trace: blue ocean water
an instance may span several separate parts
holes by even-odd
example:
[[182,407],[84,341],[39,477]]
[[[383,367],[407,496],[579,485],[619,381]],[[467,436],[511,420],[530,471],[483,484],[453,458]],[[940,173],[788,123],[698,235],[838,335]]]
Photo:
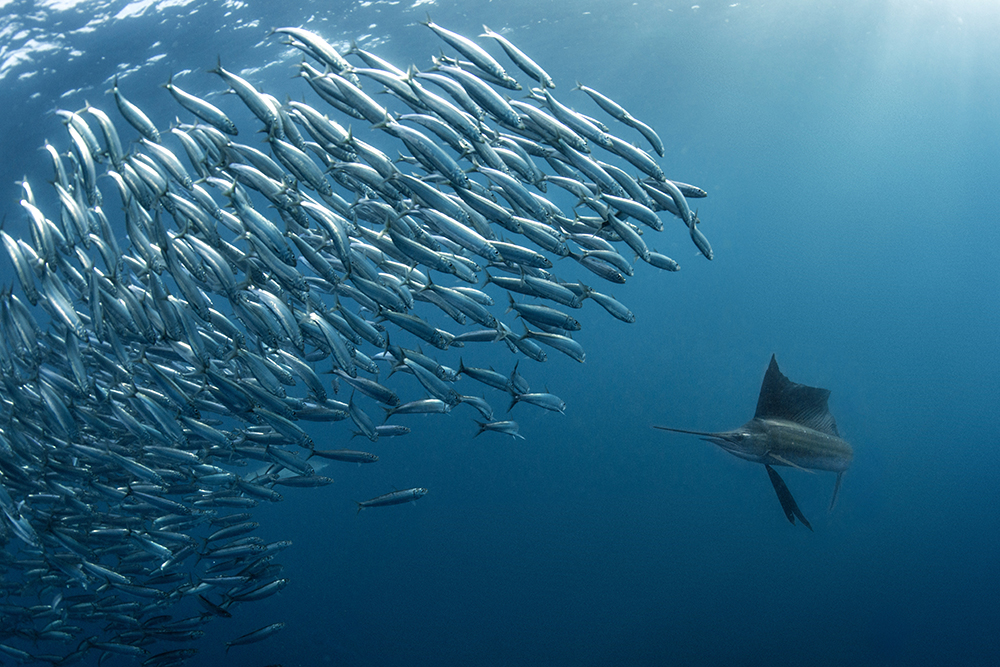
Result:
[[[657,236],[657,248],[682,263],[675,275],[640,266],[628,284],[606,290],[633,309],[637,322],[623,325],[588,305],[579,337],[588,354],[584,365],[553,353],[545,364],[521,362],[526,378],[567,400],[566,416],[517,405],[512,411],[526,440],[479,436],[468,412],[408,419],[414,434],[377,445],[378,465],[336,468],[332,487],[286,491],[283,502],[257,509],[264,537],[295,542],[280,558],[292,583],[281,593],[209,626],[193,664],[484,665],[992,665],[1000,661],[997,493],[1000,391],[1000,8],[992,2],[750,2],[728,3],[516,1],[303,3],[225,2],[0,2],[0,86],[6,110],[1,116],[0,205],[7,229],[24,229],[16,179],[41,184],[52,176],[41,142],[66,140],[52,108],[81,108],[84,100],[114,107],[105,90],[116,72],[129,97],[165,128],[180,109],[159,86],[170,77],[196,94],[210,95],[222,87],[206,70],[221,60],[282,100],[308,89],[292,75],[299,56],[267,33],[274,26],[303,25],[342,45],[354,40],[396,64],[427,66],[443,44],[418,22],[426,17],[471,37],[484,25],[503,31],[553,75],[559,98],[598,113],[572,85],[577,79],[617,99],[664,138],[666,175],[707,189],[698,212],[716,253],[711,263],[698,255],[680,224]],[[770,354],[793,381],[831,389],[830,408],[856,455],[833,513],[827,512],[835,476],[783,469],[783,476],[816,532],[787,524],[762,469],[693,438],[653,431],[651,423],[708,431],[734,428],[751,417]],[[431,489],[419,503],[356,513],[353,501],[413,485]],[[269,641],[223,653],[224,642],[277,619],[288,626]],[[343,445],[347,426],[325,435],[329,448]],[[14,280],[4,260],[3,283]]]

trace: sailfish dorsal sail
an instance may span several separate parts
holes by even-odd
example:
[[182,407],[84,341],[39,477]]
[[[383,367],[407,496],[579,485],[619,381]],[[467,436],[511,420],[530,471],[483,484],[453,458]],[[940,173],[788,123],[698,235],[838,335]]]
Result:
[[829,390],[795,383],[791,381],[780,372],[773,354],[763,380],[754,419],[780,419],[787,420],[826,434],[839,437],[835,420],[828,407]]

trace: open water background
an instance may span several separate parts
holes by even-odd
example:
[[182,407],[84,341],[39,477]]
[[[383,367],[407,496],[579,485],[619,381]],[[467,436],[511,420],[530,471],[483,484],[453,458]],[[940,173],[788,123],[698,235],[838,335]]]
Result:
[[[219,78],[203,72],[217,60],[281,99],[309,91],[304,82],[290,79],[300,56],[266,33],[274,26],[303,25],[342,45],[353,39],[400,66],[425,67],[444,44],[418,22],[429,12],[436,23],[474,37],[484,24],[504,32],[554,76],[557,98],[595,116],[601,112],[571,86],[577,79],[613,97],[658,131],[667,146],[666,175],[709,190],[698,211],[717,259],[698,257],[681,224],[669,224],[654,246],[682,263],[676,275],[641,266],[627,285],[607,290],[632,309],[638,322],[626,326],[587,304],[579,337],[589,353],[583,366],[551,352],[547,363],[520,366],[534,388],[547,387],[569,403],[565,417],[522,405],[513,409],[525,441],[475,433],[470,411],[408,420],[415,433],[373,447],[382,459],[374,466],[326,469],[338,482],[322,489],[287,489],[284,502],[258,509],[264,538],[295,541],[280,557],[292,582],[281,594],[210,625],[194,664],[222,664],[222,642],[277,619],[289,625],[268,642],[230,650],[229,664],[338,665],[991,665],[1000,662],[997,481],[1000,477],[1000,45],[1000,6],[991,2],[686,2],[513,1],[365,2],[96,2],[0,0],[0,205],[7,229],[27,233],[14,181],[27,174],[41,200],[56,204],[42,140],[69,146],[52,108],[81,108],[84,99],[115,112],[107,87],[117,71],[123,91],[163,128],[182,110],[160,86],[170,76],[193,94],[222,90]],[[835,512],[827,514],[834,476],[781,470],[816,533],[787,525],[763,470],[689,437],[651,431],[651,423],[706,430],[730,429],[750,419],[770,353],[793,381],[832,389],[831,410],[856,452]],[[355,514],[352,504],[396,487],[429,487],[421,502]],[[338,424],[320,445],[339,447],[349,431]],[[236,98],[209,97],[228,111],[242,111]],[[615,132],[639,142],[640,136],[617,123]],[[5,258],[2,281],[14,280]]]

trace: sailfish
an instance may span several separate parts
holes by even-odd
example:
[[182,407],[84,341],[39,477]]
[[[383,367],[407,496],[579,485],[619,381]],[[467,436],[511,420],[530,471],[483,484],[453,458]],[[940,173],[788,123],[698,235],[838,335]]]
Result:
[[835,505],[843,475],[854,457],[851,445],[840,437],[835,420],[828,407],[829,390],[795,383],[782,374],[773,354],[763,380],[754,417],[738,429],[720,432],[705,432],[658,426],[653,428],[679,433],[697,435],[742,459],[763,464],[787,518],[794,526],[796,517],[811,531],[811,526],[800,510],[787,486],[772,466],[787,466],[808,471],[818,470],[836,472],[837,476],[830,509]]

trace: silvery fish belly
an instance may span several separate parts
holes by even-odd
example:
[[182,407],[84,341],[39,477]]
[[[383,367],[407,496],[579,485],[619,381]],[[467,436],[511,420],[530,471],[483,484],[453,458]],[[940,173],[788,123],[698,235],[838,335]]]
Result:
[[[631,142],[642,140],[663,156],[661,137],[618,103],[586,86],[575,93],[498,32],[485,35],[506,66],[475,41],[428,21],[425,25],[454,50],[424,73],[356,47],[345,53],[318,33],[300,28],[278,28],[265,44],[302,53],[295,89],[270,91],[219,63],[186,63],[207,70],[222,94],[207,102],[169,78],[159,107],[140,108],[128,77],[115,77],[109,96],[79,111],[60,110],[46,152],[53,165],[53,194],[22,182],[23,221],[8,220],[0,236],[17,282],[0,293],[0,533],[4,594],[0,652],[20,663],[40,660],[38,641],[59,640],[63,656],[44,655],[48,663],[121,654],[150,665],[180,664],[198,649],[176,646],[214,632],[212,621],[280,591],[288,581],[274,557],[291,543],[259,538],[252,508],[303,488],[330,485],[329,467],[377,463],[379,454],[347,448],[349,439],[361,435],[368,450],[434,421],[410,416],[461,412],[469,421],[469,438],[488,432],[524,439],[517,423],[494,411],[494,404],[527,405],[519,410],[572,411],[559,396],[530,386],[521,358],[542,362],[556,353],[584,363],[584,347],[572,337],[593,316],[635,322],[628,307],[585,283],[624,283],[636,258],[670,272],[680,268],[672,259],[649,250],[663,215],[680,218],[706,259],[713,255],[685,198],[705,196],[699,188],[668,180],[651,155]],[[426,487],[375,490],[357,506],[378,512],[425,497]],[[236,654],[280,631],[285,623],[273,622],[248,633],[217,638]],[[492,359],[489,369],[463,363],[463,349]],[[621,120],[622,138],[585,112]],[[514,103],[499,91],[529,90],[536,81],[543,88]],[[785,447],[790,463],[803,460]]]

